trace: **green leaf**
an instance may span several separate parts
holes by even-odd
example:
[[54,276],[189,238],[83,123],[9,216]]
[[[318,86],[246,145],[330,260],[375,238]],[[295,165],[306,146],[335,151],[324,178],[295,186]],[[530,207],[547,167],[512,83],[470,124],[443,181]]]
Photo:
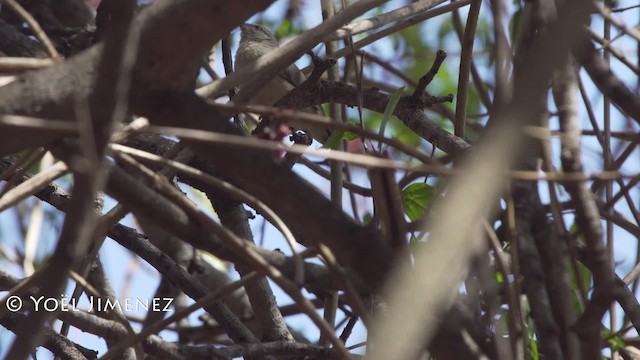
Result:
[[612,350],[614,351],[618,351],[622,349],[626,346],[623,340],[617,335],[609,329],[607,328],[603,328],[602,331],[602,335],[606,340],[608,344],[612,346]]
[[[574,304],[574,310],[576,314],[582,314],[584,310],[584,306],[579,284],[581,284],[583,289],[588,292],[591,287],[592,275],[589,269],[584,265],[580,262],[576,262],[576,269],[572,266],[569,267],[570,286],[571,287],[573,306]],[[579,278],[581,282],[579,283],[577,278]],[[577,272],[579,276],[575,276]]]
[[346,130],[343,134],[343,135],[342,139],[346,141],[351,141],[357,139],[359,136],[355,133],[347,131]]
[[398,46],[403,48],[405,55],[409,56],[419,54],[424,52],[426,48],[424,41],[424,36],[422,30],[420,26],[412,26],[406,28],[402,30],[398,33],[399,37],[398,38],[399,42]]
[[[393,93],[385,109],[380,127],[379,134],[382,136],[384,136],[386,126],[390,119],[404,91],[405,87],[400,87]],[[378,151],[380,151],[383,144],[379,142]]]
[[363,215],[362,223],[366,225],[370,223],[373,219],[373,215],[370,213],[368,212]]
[[400,141],[409,146],[417,147],[421,144],[422,138],[400,121],[398,121],[393,125],[394,131],[394,136]]
[[[382,120],[382,114],[375,112],[368,112],[368,116],[365,116],[363,119],[365,128],[374,131],[379,128]],[[360,123],[359,119],[354,119],[350,122],[353,122],[356,126],[360,127]]]
[[530,357],[533,360],[538,360],[539,358],[539,353],[538,348],[537,341],[534,340],[534,337],[530,337],[529,341],[530,345],[529,351]]
[[343,132],[341,131],[334,131],[323,145],[322,147],[328,149],[337,149],[342,141],[343,139]]
[[[588,291],[591,287],[592,274],[590,270],[584,265],[580,262],[576,262],[577,266],[578,273],[582,281],[582,285],[585,290]],[[577,278],[573,272],[574,271],[571,272],[572,288],[574,284],[577,285]]]
[[[348,131],[334,130],[330,136],[323,146],[323,148],[332,149],[337,149],[339,144],[343,141],[351,141],[359,138],[358,134]],[[352,119],[349,119],[348,123],[350,123],[359,128],[360,126],[359,122]],[[328,113],[328,109],[325,109],[325,112]]]
[[283,20],[275,30],[273,34],[277,37],[276,38],[280,39],[293,33],[294,32],[293,25],[292,21],[289,19],[283,19]]
[[539,353],[537,341],[535,339],[535,325],[530,317],[530,309],[529,304],[525,304],[525,311],[528,315],[528,319],[525,324],[529,341],[529,358],[533,360],[539,360]]
[[422,183],[412,183],[403,190],[402,195],[403,204],[405,213],[411,221],[416,221],[422,217],[435,191],[435,187]]
[[453,125],[451,121],[447,119],[442,117],[439,117],[435,119],[437,123],[443,130],[449,131],[447,132],[453,133],[454,131]]

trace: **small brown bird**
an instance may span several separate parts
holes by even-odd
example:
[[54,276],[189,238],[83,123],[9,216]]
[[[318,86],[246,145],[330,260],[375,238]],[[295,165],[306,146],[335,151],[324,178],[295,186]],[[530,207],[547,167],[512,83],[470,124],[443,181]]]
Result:
[[[275,37],[270,31],[259,25],[251,24],[246,23],[240,26],[241,32],[240,44],[235,56],[235,64],[236,70],[240,69],[254,62],[264,55],[278,47],[279,43]],[[301,84],[305,79],[304,75],[301,71],[295,64],[291,64],[290,66],[277,76],[270,80],[250,101],[250,103],[267,106],[271,106],[295,87]],[[325,143],[330,134],[329,129],[321,126],[292,121],[288,124],[293,128],[299,130],[304,130],[321,143]],[[318,105],[304,109],[303,111],[324,116],[324,113]]]

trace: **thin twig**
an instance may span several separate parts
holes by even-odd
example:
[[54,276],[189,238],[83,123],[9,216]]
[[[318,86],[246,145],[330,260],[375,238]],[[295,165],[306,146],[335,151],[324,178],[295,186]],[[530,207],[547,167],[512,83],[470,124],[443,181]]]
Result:
[[0,71],[5,72],[18,72],[31,70],[35,70],[45,68],[51,66],[56,63],[50,59],[33,58],[15,57],[0,57]]
[[298,249],[298,245],[292,232],[283,220],[272,210],[265,204],[255,197],[230,183],[216,178],[192,167],[173,160],[136,149],[121,145],[116,144],[112,144],[111,148],[115,150],[132,156],[136,158],[146,160],[156,164],[165,166],[179,172],[186,174],[228,194],[235,199],[245,203],[260,213],[282,232],[292,252],[295,263],[295,279],[297,284],[302,284],[304,277],[304,269],[303,262]]
[[[454,135],[465,138],[466,111],[468,94],[469,76],[472,63],[473,47],[480,9],[482,2],[477,0],[472,2],[469,11],[467,22],[461,44],[462,47],[458,86],[456,106],[456,114],[454,122]],[[455,17],[458,12],[454,12]]]
[[172,315],[153,324],[145,328],[135,335],[127,338],[109,349],[99,360],[106,360],[111,359],[117,356],[125,349],[139,342],[148,336],[156,333],[165,328],[169,325],[182,319],[187,317],[192,313],[209,304],[213,303],[222,299],[241,287],[253,281],[257,280],[261,275],[257,272],[253,272],[230,284],[223,286],[216,290],[199,299],[193,304],[176,312]]

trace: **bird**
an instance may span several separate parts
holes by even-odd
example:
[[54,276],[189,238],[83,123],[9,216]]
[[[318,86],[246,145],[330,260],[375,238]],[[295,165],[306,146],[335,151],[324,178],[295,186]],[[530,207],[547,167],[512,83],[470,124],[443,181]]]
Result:
[[[256,61],[261,57],[279,47],[278,41],[274,35],[263,26],[255,24],[246,23],[240,26],[241,36],[239,46],[235,56],[235,67],[236,71],[245,67]],[[249,103],[267,106],[271,106],[291,90],[302,83],[305,79],[304,73],[294,64],[291,64],[279,74],[273,78],[255,94]],[[319,142],[325,144],[331,133],[329,129],[320,125],[297,122],[294,120],[288,123],[290,127],[296,130],[303,130]],[[320,106],[313,106],[303,109],[303,111],[324,116],[324,112]]]

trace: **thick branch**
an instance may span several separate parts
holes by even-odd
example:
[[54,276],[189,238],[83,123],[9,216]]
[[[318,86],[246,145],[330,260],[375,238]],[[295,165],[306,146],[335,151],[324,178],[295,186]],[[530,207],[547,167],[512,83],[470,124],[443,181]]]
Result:
[[[417,101],[409,97],[402,98],[395,109],[394,114],[409,128],[441,150],[455,157],[462,155],[471,150],[472,146],[463,139],[451,134],[425,115],[423,108],[438,103],[449,100],[449,97],[432,97],[426,96]],[[317,86],[308,88],[303,86],[295,89],[278,101],[278,105],[301,109],[313,105],[326,103],[331,101],[353,107],[358,106],[358,89],[354,86],[338,82],[320,81]],[[375,89],[367,89],[362,92],[363,107],[383,114],[391,96]]]
[[[340,286],[333,278],[325,266],[312,263],[305,262],[303,286],[310,292],[319,293],[342,290]],[[193,245],[210,252],[224,260],[234,262],[240,261],[234,254],[221,246],[215,237],[197,230],[189,236],[182,238],[188,242],[194,237],[201,239]],[[142,202],[141,206],[152,210],[158,208],[162,210],[158,214],[153,211],[146,212],[145,215],[170,225],[174,232],[187,233],[182,228],[189,228],[191,223],[180,223],[181,216],[163,203],[159,205]],[[278,268],[284,275],[293,280],[295,276],[295,262],[293,258],[287,256],[280,252],[267,250],[254,245],[249,245],[272,265]],[[64,212],[68,211],[70,204],[70,196],[55,185],[51,184],[33,194],[41,200]],[[109,236],[125,247],[130,248],[127,244],[142,241],[146,241],[145,237],[133,229],[116,223],[109,231]],[[348,269],[344,269],[347,276],[360,295],[366,295],[371,293],[371,289],[367,287],[365,283]],[[124,188],[130,187],[131,191],[122,195],[133,198],[140,195],[140,190],[132,183],[124,183]],[[0,172],[6,170],[14,161],[5,158],[0,160]],[[199,185],[186,178],[182,178],[186,183],[196,187]],[[199,167],[205,166],[200,160],[195,159],[193,164]],[[158,218],[158,215],[164,213],[169,214],[167,218]],[[22,181],[27,179],[28,175],[23,177]],[[162,147],[162,143],[155,145]],[[210,244],[203,247],[203,243]]]
[[[352,268],[373,288],[380,284],[393,260],[389,256],[389,248],[380,241],[377,230],[362,226],[337,209],[315,188],[300,178],[292,171],[278,164],[271,154],[248,148],[235,148],[231,151],[227,146],[213,143],[204,143],[192,140],[185,141],[199,157],[208,161],[240,187],[260,199],[283,218],[291,227],[300,229],[301,233],[295,234],[297,240],[308,246],[314,246],[322,242],[331,249],[342,264]],[[193,94],[180,95],[172,93],[159,94],[153,98],[153,105],[140,108],[139,112],[158,124],[178,126],[239,135],[239,131],[213,108]]]
[[[97,352],[85,348],[79,345],[74,343],[67,338],[59,334],[51,328],[47,327],[44,330],[43,346],[48,349],[54,354],[62,359],[73,360],[96,359]],[[17,334],[20,328],[28,325],[28,321],[26,316],[22,314],[13,313],[9,313],[0,319],[0,324],[6,328]]]
[[[594,289],[589,305],[579,320],[576,329],[581,337],[585,357],[595,358],[600,356],[600,336],[601,320],[613,299],[611,288],[615,275],[610,265],[609,258],[603,238],[603,229],[600,220],[600,213],[593,194],[585,182],[572,182],[564,185],[575,205],[576,213],[575,221],[584,235],[586,244],[586,262],[593,274]],[[563,169],[568,173],[583,173],[583,166],[581,160],[580,137],[580,124],[573,98],[576,88],[573,69],[568,67],[565,77],[571,77],[560,83],[555,90],[556,99],[558,103],[560,127],[563,133],[561,158]],[[595,65],[592,63],[585,63],[585,67]],[[592,56],[590,60],[599,63]],[[599,79],[593,78],[597,84]],[[611,76],[609,80],[616,79]],[[607,90],[601,89],[605,94]]]
[[574,55],[587,72],[600,91],[625,113],[636,121],[640,123],[640,98],[627,87],[611,70],[609,66],[606,62],[598,53],[592,43],[585,39],[581,44],[574,49]]
[[[267,7],[273,0],[239,1],[230,2],[222,0],[188,0],[179,2],[167,0],[156,2],[135,18],[134,26],[142,28],[139,52],[133,72],[134,76],[130,96],[132,101],[138,103],[148,102],[145,95],[150,91],[172,89],[188,90],[193,88],[201,61],[214,44],[228,34],[232,29],[255,13]],[[94,85],[97,61],[102,56],[103,46],[99,44],[57,66],[25,74],[16,81],[0,88],[0,114],[27,114],[70,121],[75,118],[75,99],[86,97]],[[4,138],[0,145],[0,155],[6,155],[31,146],[41,145],[60,137],[54,134],[35,137],[26,136],[25,130],[3,129]]]

